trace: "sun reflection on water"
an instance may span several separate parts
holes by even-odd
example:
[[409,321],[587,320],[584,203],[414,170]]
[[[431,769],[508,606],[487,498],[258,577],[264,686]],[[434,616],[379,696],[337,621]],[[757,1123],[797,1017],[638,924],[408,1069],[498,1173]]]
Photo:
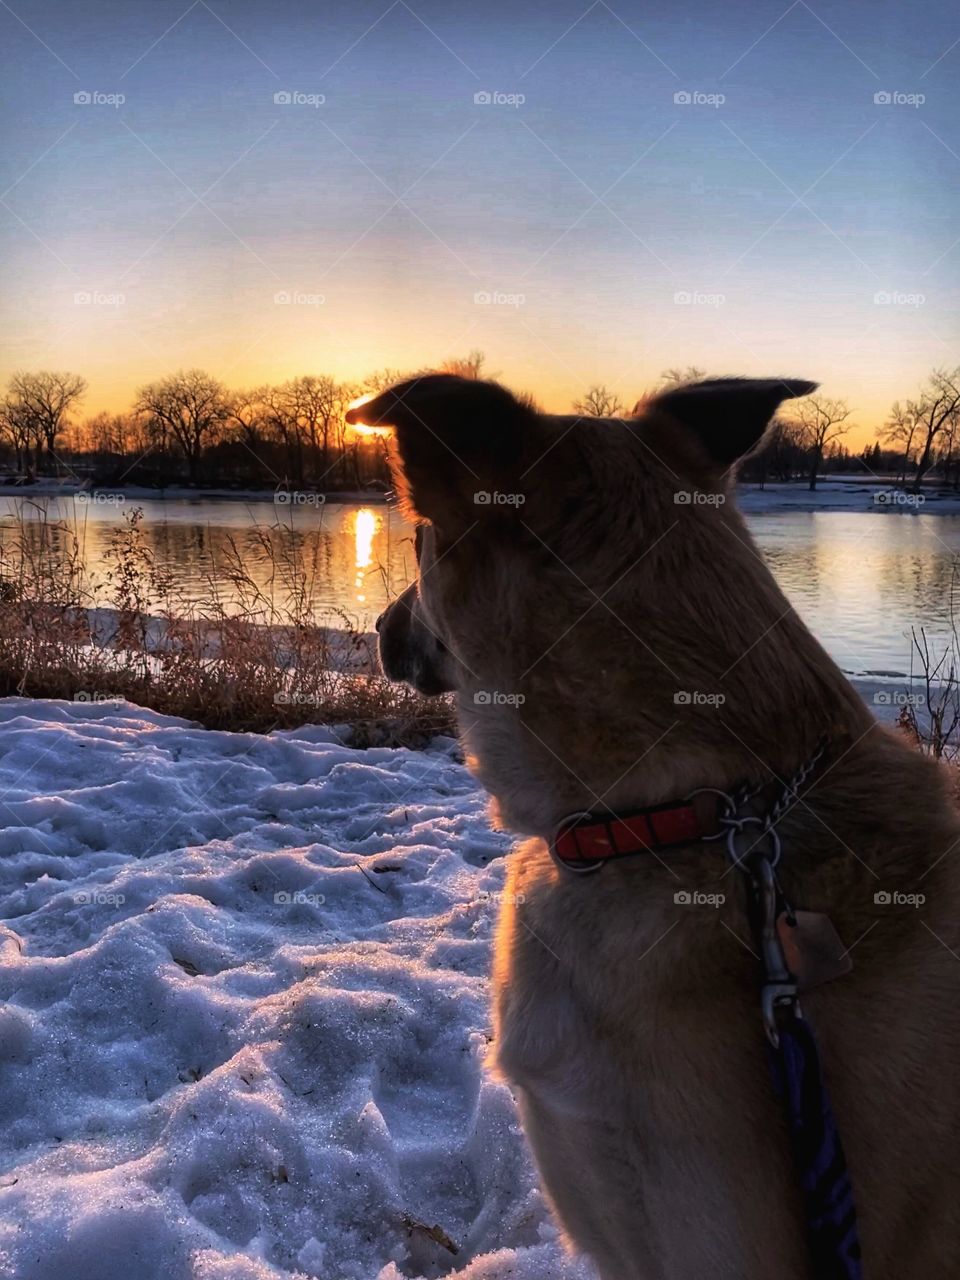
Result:
[[357,591],[356,600],[361,603],[365,603],[366,597],[362,590],[366,574],[373,562],[373,541],[381,522],[379,517],[370,509],[363,508],[356,512],[354,519],[355,551],[355,564],[356,572],[354,585]]

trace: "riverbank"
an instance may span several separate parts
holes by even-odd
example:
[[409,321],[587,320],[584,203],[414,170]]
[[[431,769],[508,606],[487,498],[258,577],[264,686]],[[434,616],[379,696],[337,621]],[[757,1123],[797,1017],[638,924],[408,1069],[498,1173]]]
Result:
[[[815,491],[810,491],[805,481],[737,485],[736,501],[745,514],[785,511],[798,512],[847,512],[960,515],[960,492],[926,485],[918,495],[885,482],[849,476],[821,478]],[[388,503],[388,494],[380,490],[359,490],[327,492],[283,488],[255,489],[192,488],[180,485],[154,489],[141,486],[90,486],[72,481],[41,479],[29,485],[0,485],[0,498],[58,498],[100,502],[206,501],[273,503],[280,511],[289,508],[345,504],[380,505]]]
[[738,507],[747,515],[782,512],[860,512],[883,515],[960,515],[960,492],[927,486],[918,495],[888,483],[844,477],[828,477],[819,481],[816,490],[811,492],[805,482],[753,484],[738,484],[736,494]]
[[96,499],[100,494],[100,501],[121,499],[131,504],[148,501],[185,501],[268,502],[280,507],[309,506],[331,504],[357,504],[370,505],[387,503],[387,494],[381,490],[351,490],[324,492],[278,486],[268,489],[193,488],[186,486],[173,486],[158,488],[130,485],[96,485],[52,479],[40,479],[30,484],[0,484],[0,498],[29,498],[38,497]]

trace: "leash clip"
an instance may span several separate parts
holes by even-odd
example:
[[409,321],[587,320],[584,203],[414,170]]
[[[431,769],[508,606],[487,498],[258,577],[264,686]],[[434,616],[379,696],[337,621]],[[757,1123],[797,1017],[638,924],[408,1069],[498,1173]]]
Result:
[[780,895],[774,869],[775,863],[763,853],[754,857],[749,882],[758,921],[757,936],[763,969],[763,982],[761,988],[761,1014],[767,1038],[775,1050],[780,1047],[779,1016],[786,1011],[793,1017],[801,1017],[798,983],[788,968],[782,944],[776,928]]

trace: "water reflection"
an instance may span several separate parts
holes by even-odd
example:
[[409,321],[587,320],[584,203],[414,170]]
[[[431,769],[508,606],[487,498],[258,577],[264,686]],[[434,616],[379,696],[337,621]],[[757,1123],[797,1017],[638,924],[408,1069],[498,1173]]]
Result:
[[[235,555],[267,599],[280,609],[298,584],[291,567],[295,564],[316,621],[333,621],[343,614],[365,629],[416,573],[412,529],[393,508],[373,504],[275,508],[272,502],[219,502],[199,500],[141,502],[145,544],[174,576],[183,594],[201,608],[210,595],[209,579],[217,580],[217,596],[231,612],[241,609],[241,600],[224,576],[224,568]],[[960,517],[869,513],[776,513],[750,516],[750,526],[764,556],[792,602],[841,666],[852,672],[910,669],[910,626],[924,626],[934,643],[944,643],[950,635],[950,597],[956,560],[960,552]],[[22,538],[36,555],[42,550],[49,560],[67,556],[74,535],[89,573],[95,602],[109,603],[109,545],[133,502],[117,508],[75,504],[70,500],[29,500],[0,497],[0,549]],[[64,524],[44,540],[39,521],[43,512]]]
[[365,586],[366,574],[373,561],[373,545],[379,522],[375,513],[367,508],[361,508],[354,514],[356,575],[354,584],[357,589],[356,601],[362,605],[366,604],[366,593],[361,589]]

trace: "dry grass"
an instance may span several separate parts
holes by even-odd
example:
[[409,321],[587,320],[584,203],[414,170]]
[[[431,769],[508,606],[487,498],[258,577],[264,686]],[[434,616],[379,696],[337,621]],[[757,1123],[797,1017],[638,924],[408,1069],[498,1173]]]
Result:
[[[182,598],[169,572],[157,561],[143,536],[140,511],[134,511],[112,537],[106,572],[98,583],[86,571],[75,532],[67,523],[48,520],[39,508],[37,521],[20,521],[5,533],[0,550],[0,694],[96,701],[121,698],[218,729],[266,731],[309,723],[348,724],[354,745],[418,745],[437,732],[454,732],[453,709],[448,699],[427,699],[376,674],[369,639],[346,625],[333,630],[315,625],[314,588],[296,546],[279,550],[266,529],[256,531],[275,589],[265,593],[245,570],[242,555],[233,542],[217,577],[208,574],[205,597],[199,604]],[[102,608],[93,610],[95,594]]]

